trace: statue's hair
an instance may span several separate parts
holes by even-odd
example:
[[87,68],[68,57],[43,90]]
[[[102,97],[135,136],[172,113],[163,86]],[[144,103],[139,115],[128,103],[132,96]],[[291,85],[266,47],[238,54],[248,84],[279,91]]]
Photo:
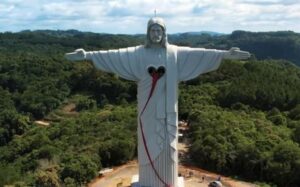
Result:
[[145,43],[145,47],[148,48],[152,48],[150,47],[154,44],[153,43],[150,38],[150,30],[153,25],[158,25],[162,28],[163,32],[163,36],[161,41],[160,43],[162,47],[166,48],[167,44],[168,44],[166,31],[166,27],[162,18],[154,17],[155,18],[151,18],[148,22],[147,30],[147,34]]

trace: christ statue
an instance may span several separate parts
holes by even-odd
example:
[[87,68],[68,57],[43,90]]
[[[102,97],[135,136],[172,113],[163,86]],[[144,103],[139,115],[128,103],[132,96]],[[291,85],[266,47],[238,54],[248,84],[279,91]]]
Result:
[[178,153],[177,149],[178,133],[178,82],[192,79],[200,75],[217,69],[223,59],[246,59],[250,57],[250,54],[235,47],[228,50],[221,50],[198,48],[183,47],[169,44],[167,39],[166,26],[163,19],[155,17],[148,21],[146,41],[144,45],[119,49],[94,51],[86,51],[78,48],[75,52],[64,54],[68,60],[75,61],[88,60],[93,62],[95,68],[107,72],[112,72],[125,79],[137,82],[138,118],[138,154],[139,174],[138,185],[144,187],[178,187]]

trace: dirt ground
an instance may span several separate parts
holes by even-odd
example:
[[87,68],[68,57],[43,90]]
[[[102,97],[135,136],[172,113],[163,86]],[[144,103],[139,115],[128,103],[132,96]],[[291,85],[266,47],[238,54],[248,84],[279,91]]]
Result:
[[137,174],[138,172],[138,166],[136,161],[133,161],[119,167],[113,168],[113,172],[112,172],[105,174],[101,177],[99,177],[93,181],[87,186],[91,187],[120,187],[131,186],[131,180],[132,176]]
[[[130,187],[131,181],[132,176],[138,174],[138,168],[137,161],[133,161],[119,167],[113,168],[113,172],[104,175],[93,180],[88,186],[91,187]],[[220,175],[213,173],[194,167],[179,165],[179,173],[181,173],[184,178],[185,187],[207,187],[209,183],[217,179]],[[241,181],[237,181],[233,179],[227,177],[221,176],[221,180],[224,186],[225,187],[257,187],[256,185],[249,183]],[[192,176],[190,175],[192,171]]]
[[[190,164],[183,164],[182,161],[188,159],[189,140],[186,138],[187,136],[188,127],[186,123],[181,123],[184,124],[178,127],[183,136],[181,140],[178,144],[179,160],[179,164],[178,173],[184,177],[184,183],[185,187],[207,187],[210,182],[214,181],[219,178],[221,178],[221,181],[224,187],[257,187],[256,185],[249,183],[232,179],[228,177],[222,176],[218,174],[203,170],[199,168],[195,167]],[[131,187],[131,182],[132,176],[138,174],[138,165],[137,161],[132,161],[122,166],[113,168],[113,171],[95,179],[87,187]],[[184,163],[189,163],[188,161]]]

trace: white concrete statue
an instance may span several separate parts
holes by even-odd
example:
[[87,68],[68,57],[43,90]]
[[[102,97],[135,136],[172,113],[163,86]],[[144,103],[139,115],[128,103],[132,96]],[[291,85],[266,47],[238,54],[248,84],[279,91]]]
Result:
[[71,53],[64,55],[67,59],[72,61],[91,60],[96,68],[108,72],[113,72],[125,79],[136,81],[138,85],[137,97],[138,103],[138,151],[139,173],[139,185],[150,187],[164,187],[168,186],[177,187],[178,165],[177,145],[178,133],[178,111],[177,107],[178,97],[178,82],[192,79],[200,75],[218,69],[222,59],[246,59],[251,56],[248,52],[239,50],[239,48],[232,48],[228,51],[211,49],[182,47],[171,45],[167,42],[166,27],[164,22],[161,18],[155,17],[149,20],[147,30],[147,37],[145,45],[120,49],[95,51],[86,52],[82,49],[78,49]]

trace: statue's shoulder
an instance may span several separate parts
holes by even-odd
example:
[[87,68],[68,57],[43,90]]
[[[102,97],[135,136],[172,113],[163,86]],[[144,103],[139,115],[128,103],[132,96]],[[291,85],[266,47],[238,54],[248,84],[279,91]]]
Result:
[[168,43],[167,48],[178,48],[178,46],[177,45],[169,44]]
[[144,45],[137,45],[139,46],[128,47],[127,50],[130,51],[135,51],[144,50]]
[[179,47],[176,45],[168,44],[166,47],[168,52],[176,52],[177,51]]
[[132,53],[133,53],[144,49],[145,48],[141,45],[137,46],[133,46],[125,48],[123,48],[119,49],[119,52],[124,52],[129,53],[127,52]]
[[192,51],[196,49],[201,49],[199,48],[192,48],[188,46],[181,46],[171,45],[171,48],[175,51],[176,50],[178,52],[188,52]]

